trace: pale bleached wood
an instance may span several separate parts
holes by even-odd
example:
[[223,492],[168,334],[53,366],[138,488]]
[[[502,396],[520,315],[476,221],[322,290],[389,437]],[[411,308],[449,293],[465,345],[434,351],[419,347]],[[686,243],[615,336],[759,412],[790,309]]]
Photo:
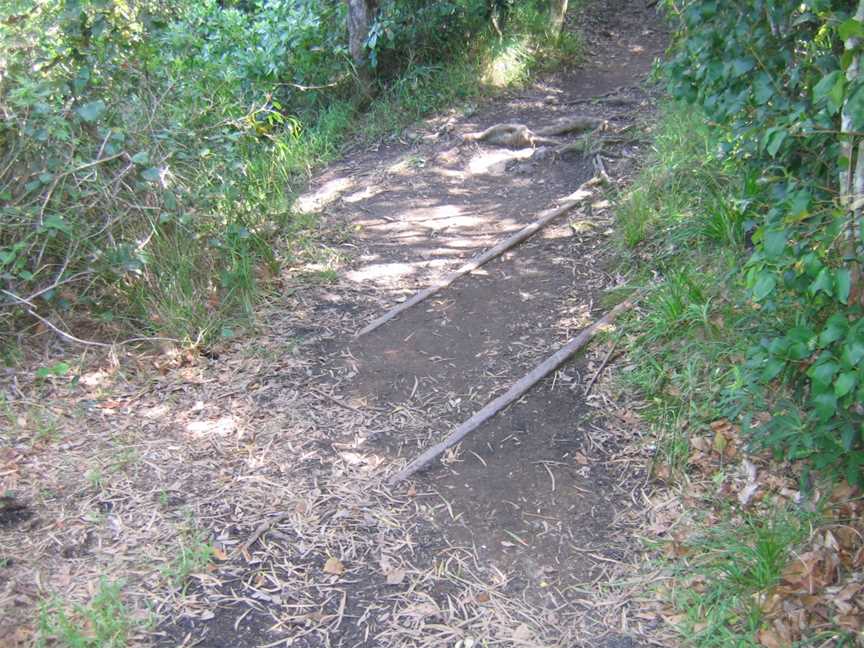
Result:
[[414,294],[411,298],[392,308],[357,332],[355,337],[359,337],[373,331],[394,318],[403,312],[425,300],[451,284],[459,278],[477,269],[528,238],[542,229],[557,218],[571,210],[593,194],[591,187],[597,183],[597,179],[592,179],[582,185],[577,191],[563,199],[560,206],[541,212],[537,220],[494,246],[484,253],[434,283],[430,286]]
[[425,468],[448,449],[461,441],[468,435],[505,408],[520,398],[537,383],[561,365],[591,340],[601,328],[612,323],[617,316],[633,307],[644,292],[639,291],[632,297],[619,304],[601,318],[588,327],[518,381],[506,392],[489,403],[462,424],[442,441],[424,452],[388,481],[391,486],[402,481]]

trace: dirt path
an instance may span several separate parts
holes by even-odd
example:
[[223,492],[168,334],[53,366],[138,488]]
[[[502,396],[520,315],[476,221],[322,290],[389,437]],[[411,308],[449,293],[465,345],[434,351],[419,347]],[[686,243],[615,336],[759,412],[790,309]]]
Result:
[[[611,569],[628,553],[627,519],[639,477],[616,452],[626,443],[627,427],[610,415],[615,404],[582,393],[597,361],[585,357],[567,365],[411,483],[388,490],[383,479],[501,392],[606,309],[600,302],[605,291],[621,282],[609,269],[611,214],[601,198],[365,338],[353,340],[353,333],[388,307],[518,228],[594,174],[592,157],[545,155],[461,142],[461,135],[500,122],[522,122],[537,128],[574,113],[603,117],[616,129],[636,125],[651,105],[642,83],[665,43],[658,18],[640,2],[610,0],[591,7],[581,19],[589,33],[587,68],[557,74],[475,110],[442,116],[376,150],[355,152],[320,175],[299,204],[324,214],[333,237],[327,251],[342,262],[337,282],[322,287],[287,278],[285,295],[274,301],[259,336],[208,359],[174,358],[171,363],[109,371],[113,387],[82,381],[66,392],[72,416],[87,418],[87,434],[69,445],[58,464],[37,453],[22,455],[19,488],[25,490],[50,469],[54,491],[67,493],[62,514],[49,493],[36,520],[9,531],[7,555],[19,555],[0,595],[23,610],[37,596],[28,575],[42,568],[42,587],[75,595],[72,584],[125,566],[133,599],[171,618],[145,640],[164,646],[608,646],[640,646],[638,620],[627,620],[627,601],[599,611],[594,601]],[[626,176],[640,150],[636,139],[615,147],[604,163],[613,179]],[[60,543],[32,538],[46,524],[71,539]],[[197,547],[215,545],[217,562],[195,561]]]
[[[663,43],[656,17],[637,3],[612,3],[594,15],[589,69],[560,74],[469,114],[440,117],[397,143],[351,156],[319,177],[300,203],[354,228],[343,283],[313,297],[318,313],[337,330],[305,330],[320,349],[319,365],[330,374],[321,389],[348,406],[376,414],[332,440],[362,466],[410,459],[506,388],[604,310],[597,302],[618,280],[607,273],[610,214],[599,200],[530,241],[372,334],[356,341],[347,336],[389,305],[429,283],[524,224],[595,174],[590,156],[527,158],[531,151],[461,144],[461,135],[501,122],[521,122],[538,128],[575,113],[604,117],[614,127],[633,125],[647,99],[640,87]],[[582,637],[566,612],[585,598],[584,584],[603,576],[604,561],[619,560],[628,543],[615,535],[623,529],[634,475],[623,475],[604,463],[619,445],[598,407],[581,395],[588,376],[585,360],[573,363],[494,420],[411,486],[398,488],[397,497],[408,496],[426,540],[397,571],[422,568],[436,552],[462,551],[475,569],[472,586],[481,590],[490,579],[501,597],[515,597],[528,613],[524,619],[491,619],[487,637],[524,639],[527,645],[630,645],[627,637]],[[325,635],[331,645],[444,645],[472,635],[421,632],[435,624],[455,582],[446,578],[422,596],[417,583],[386,585],[362,572],[347,595],[358,626]],[[374,640],[376,623],[362,612],[390,594],[406,598],[402,616],[421,620]],[[628,159],[606,160],[613,177]],[[539,612],[546,629],[533,627],[529,611]],[[612,102],[581,102],[614,91]],[[638,145],[616,148],[616,154],[636,155]]]

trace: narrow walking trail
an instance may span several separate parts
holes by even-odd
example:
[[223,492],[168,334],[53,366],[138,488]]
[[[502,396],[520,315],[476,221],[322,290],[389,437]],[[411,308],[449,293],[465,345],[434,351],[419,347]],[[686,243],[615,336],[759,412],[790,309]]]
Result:
[[[648,644],[626,598],[597,605],[611,572],[627,561],[633,546],[627,530],[643,475],[629,466],[628,441],[638,432],[617,403],[584,389],[599,366],[600,348],[567,364],[411,481],[389,488],[387,479],[610,308],[603,295],[624,282],[613,270],[612,213],[603,192],[527,241],[368,335],[353,334],[389,308],[527,224],[596,174],[597,156],[532,148],[512,149],[465,141],[462,136],[505,121],[541,128],[573,114],[601,118],[621,138],[601,151],[603,168],[619,184],[635,169],[652,103],[645,80],[666,42],[661,21],[642,1],[595,0],[577,18],[587,35],[585,67],[558,72],[480,106],[438,116],[373,149],[356,149],[315,178],[297,204],[324,221],[326,267],[305,267],[281,277],[282,289],[260,316],[259,332],[205,357],[177,357],[86,376],[67,395],[69,424],[81,429],[56,466],[29,456],[19,484],[68,494],[48,536],[23,525],[7,531],[12,563],[0,591],[24,611],[38,599],[32,576],[48,590],[63,592],[103,574],[121,574],[142,618],[151,610],[166,621],[141,640],[159,646],[425,647],[494,645],[622,648]],[[99,484],[81,481],[95,470]]]
[[[615,468],[616,450],[627,442],[609,422],[604,402],[582,394],[591,373],[585,359],[568,364],[410,483],[389,490],[380,479],[445,435],[605,311],[602,294],[622,282],[610,269],[612,215],[602,194],[516,248],[366,336],[352,337],[365,323],[526,224],[595,174],[595,156],[510,149],[463,141],[463,135],[503,122],[542,127],[575,114],[603,118],[612,130],[634,130],[633,139],[605,150],[604,165],[613,179],[627,174],[639,152],[638,127],[651,106],[643,83],[665,42],[657,17],[640,2],[610,2],[590,8],[588,67],[560,73],[476,109],[438,116],[394,141],[353,153],[318,176],[298,204],[321,215],[343,238],[333,241],[333,253],[344,259],[338,282],[324,288],[298,288],[283,305],[287,316],[275,326],[302,335],[301,349],[313,350],[318,357],[305,368],[319,402],[310,409],[330,411],[308,421],[328,459],[316,454],[310,465],[312,502],[271,523],[256,541],[243,546],[248,562],[234,571],[239,582],[224,601],[259,600],[263,605],[234,604],[202,625],[183,618],[171,633],[170,643],[188,631],[189,645],[215,645],[245,633],[264,644],[284,636],[301,646],[442,646],[472,639],[508,645],[631,646],[631,639],[599,624],[595,610],[579,605],[591,596],[590,587],[627,551],[626,522],[636,475]],[[304,541],[320,554],[325,582],[313,585],[296,581]],[[302,529],[301,517],[321,508],[319,548]],[[252,572],[269,574],[258,587],[249,585]],[[291,612],[273,612],[275,599]],[[279,400],[275,389],[260,404]]]

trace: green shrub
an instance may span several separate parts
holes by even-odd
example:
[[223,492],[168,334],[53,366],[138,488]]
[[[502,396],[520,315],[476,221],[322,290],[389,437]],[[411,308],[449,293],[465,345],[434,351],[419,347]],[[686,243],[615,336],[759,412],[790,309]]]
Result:
[[864,460],[864,325],[861,321],[862,303],[861,191],[864,187],[864,158],[859,160],[857,144],[864,129],[864,80],[859,63],[864,26],[864,3],[855,17],[848,2],[817,0],[796,3],[772,0],[722,2],[697,0],[678,10],[673,2],[667,4],[677,21],[676,45],[667,69],[673,96],[699,104],[713,124],[723,155],[738,161],[746,179],[737,200],[754,218],[747,224],[733,211],[709,226],[714,235],[728,238],[738,222],[751,226],[749,234],[755,247],[745,267],[747,286],[764,322],[774,325],[774,332],[749,349],[745,370],[750,380],[769,388],[776,381],[786,381],[796,393],[802,419],[792,422],[779,406],[773,422],[760,427],[758,441],[797,458],[810,457],[817,468],[839,467],[850,481],[861,483]]

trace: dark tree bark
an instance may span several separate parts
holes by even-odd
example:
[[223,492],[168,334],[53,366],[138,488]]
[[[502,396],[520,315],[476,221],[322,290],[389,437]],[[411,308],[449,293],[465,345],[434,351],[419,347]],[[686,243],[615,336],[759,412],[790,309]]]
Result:
[[362,90],[367,97],[373,95],[372,73],[365,44],[368,37],[370,27],[378,7],[378,0],[347,0],[348,10],[348,20],[349,50],[356,69]]

